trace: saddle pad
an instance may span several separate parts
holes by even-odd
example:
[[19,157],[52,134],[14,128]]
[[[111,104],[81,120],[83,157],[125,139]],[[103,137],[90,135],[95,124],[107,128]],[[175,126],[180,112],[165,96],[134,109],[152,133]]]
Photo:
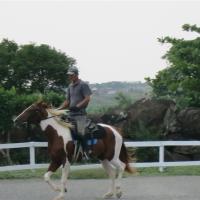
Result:
[[91,139],[87,140],[87,145],[92,146],[90,145],[95,145],[97,143],[97,139]]

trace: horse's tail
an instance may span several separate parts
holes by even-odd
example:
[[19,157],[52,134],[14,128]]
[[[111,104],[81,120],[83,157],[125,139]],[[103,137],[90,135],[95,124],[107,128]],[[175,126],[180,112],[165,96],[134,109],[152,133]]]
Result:
[[127,171],[129,173],[135,173],[136,171],[136,169],[131,167],[129,163],[129,162],[133,161],[132,160],[128,153],[124,143],[122,143],[122,145],[120,153],[120,160],[125,163],[126,167],[125,165],[125,171]]

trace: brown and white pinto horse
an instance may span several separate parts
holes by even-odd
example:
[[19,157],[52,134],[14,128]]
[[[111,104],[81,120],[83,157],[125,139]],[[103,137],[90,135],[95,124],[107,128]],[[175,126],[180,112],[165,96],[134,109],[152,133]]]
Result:
[[[16,117],[14,121],[16,124],[25,123],[39,124],[42,130],[46,136],[48,141],[48,150],[51,160],[50,166],[44,176],[45,181],[50,185],[53,190],[59,191],[59,195],[53,199],[55,200],[64,200],[64,192],[66,192],[66,187],[70,164],[72,161],[75,147],[74,142],[72,138],[71,132],[69,127],[64,126],[56,121],[56,116],[52,115],[52,110],[45,102],[40,102],[33,104]],[[108,125],[102,124],[98,124],[105,129],[106,133],[102,139],[98,139],[96,144],[92,148],[92,152],[101,162],[111,181],[109,189],[107,193],[102,196],[105,198],[109,198],[115,195],[118,198],[120,198],[122,194],[120,182],[124,171],[125,170],[131,173],[133,171],[129,165],[129,158],[125,146],[123,142],[122,137],[118,131],[114,128]],[[53,172],[55,172],[61,165],[62,168],[61,186],[58,186],[53,183],[50,178]]]

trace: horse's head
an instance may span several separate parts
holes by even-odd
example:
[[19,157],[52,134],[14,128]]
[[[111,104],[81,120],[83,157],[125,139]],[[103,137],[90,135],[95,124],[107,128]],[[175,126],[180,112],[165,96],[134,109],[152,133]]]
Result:
[[40,122],[48,117],[48,114],[46,110],[48,107],[48,105],[47,104],[43,102],[41,102],[33,104],[27,108],[14,119],[14,123],[18,125],[21,124],[26,124],[24,123],[31,124],[39,124]]

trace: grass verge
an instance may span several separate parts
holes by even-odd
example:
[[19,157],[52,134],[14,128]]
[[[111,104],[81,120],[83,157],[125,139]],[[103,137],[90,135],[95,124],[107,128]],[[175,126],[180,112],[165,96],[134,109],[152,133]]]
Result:
[[[159,173],[158,168],[140,168],[138,169],[136,174],[131,174],[131,175],[127,173],[124,174],[124,177],[137,176],[178,176],[182,175],[187,176],[199,176],[200,174],[200,167],[198,166],[190,166],[188,167],[168,167],[164,169],[164,172],[160,172]],[[0,172],[0,179],[23,179],[38,178],[42,179],[44,174],[47,171],[44,169],[39,169],[35,170],[26,170],[18,171],[4,172]],[[79,170],[71,170],[69,177],[71,179],[98,179],[107,178],[107,176],[104,170],[100,168],[99,169]],[[60,178],[61,174],[61,173],[59,169],[52,177],[52,178],[56,179]]]

